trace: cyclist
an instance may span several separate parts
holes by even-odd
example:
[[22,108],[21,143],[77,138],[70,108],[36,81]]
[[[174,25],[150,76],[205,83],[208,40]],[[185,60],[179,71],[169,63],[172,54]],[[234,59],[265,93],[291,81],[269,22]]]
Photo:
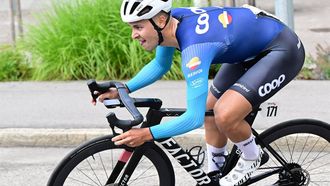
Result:
[[[156,57],[149,63],[133,78],[126,84],[128,92],[133,92],[154,82],[162,77],[171,68],[173,52],[178,49],[182,55],[182,69],[187,83],[187,111],[181,116],[168,122],[149,128],[131,130],[112,139],[117,145],[124,144],[131,146],[138,146],[149,140],[175,136],[192,130],[202,126],[205,118],[205,134],[209,163],[208,167],[210,174],[219,170],[225,161],[227,138],[235,143],[241,152],[241,156],[235,168],[220,180],[220,185],[237,185],[246,181],[259,166],[263,152],[256,144],[249,125],[244,119],[254,108],[275,94],[295,77],[302,67],[305,55],[303,45],[295,33],[273,16],[254,7],[247,7],[233,8],[229,7],[179,8],[172,9],[172,0],[124,0],[121,7],[121,16],[123,21],[128,23],[132,29],[132,38],[138,40],[146,50],[151,51],[156,48]],[[208,72],[211,64],[219,64],[223,64],[215,77],[208,93]],[[101,102],[106,98],[116,98],[119,94],[112,89],[98,97]],[[205,109],[214,109],[215,117],[204,117]]]

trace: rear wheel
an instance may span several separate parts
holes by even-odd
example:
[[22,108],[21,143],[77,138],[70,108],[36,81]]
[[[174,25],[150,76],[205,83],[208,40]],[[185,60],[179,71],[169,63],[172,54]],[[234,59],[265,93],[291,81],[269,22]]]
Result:
[[330,144],[330,125],[326,123],[316,120],[302,119],[300,120],[294,120],[282,123],[271,128],[263,132],[260,137],[265,144],[269,144],[285,161],[289,163],[287,166],[291,171],[291,173],[285,170],[279,162],[265,148],[264,150],[270,156],[268,162],[259,168],[255,174],[272,170],[278,170],[278,173],[267,178],[257,183],[259,184],[263,181],[265,185],[272,183],[276,183],[273,185],[330,185]]
[[124,174],[125,169],[127,172],[127,165],[129,162],[123,165],[124,167],[116,175],[113,183],[106,184],[113,172],[115,166],[118,161],[120,155],[124,150],[124,146],[115,146],[111,140],[112,136],[107,136],[98,138],[84,144],[79,147],[66,156],[54,171],[48,183],[49,186],[53,186],[98,185],[96,186],[105,185],[118,185],[119,180],[125,180],[126,185],[141,185],[145,186],[152,185],[170,186],[174,185],[174,174],[172,165],[165,153],[157,146],[153,143],[145,144],[142,152],[142,157],[137,160],[137,165],[132,171],[131,175]]

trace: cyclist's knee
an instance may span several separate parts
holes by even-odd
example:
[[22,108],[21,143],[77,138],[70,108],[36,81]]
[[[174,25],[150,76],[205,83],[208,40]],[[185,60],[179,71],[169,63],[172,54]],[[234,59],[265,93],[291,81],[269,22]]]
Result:
[[225,109],[226,108],[217,107],[215,110],[215,122],[218,128],[224,133],[228,133],[235,130],[237,126],[237,117],[235,117],[235,113],[233,113]]

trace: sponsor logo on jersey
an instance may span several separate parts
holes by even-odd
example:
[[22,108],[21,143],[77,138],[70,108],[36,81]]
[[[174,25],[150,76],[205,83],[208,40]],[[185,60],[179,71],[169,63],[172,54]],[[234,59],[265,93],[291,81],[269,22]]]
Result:
[[190,78],[199,74],[203,72],[203,70],[202,69],[198,69],[198,70],[192,72],[188,74],[188,78]]
[[199,58],[197,57],[195,57],[191,59],[186,65],[186,67],[190,69],[190,70],[194,72],[192,72],[187,75],[188,77],[189,78],[199,74],[203,72],[203,70],[202,69],[198,69],[198,68],[201,64],[201,62]]
[[286,78],[284,74],[280,75],[277,79],[275,79],[271,82],[270,83],[266,83],[266,84],[260,87],[259,86],[258,92],[261,97],[263,97],[268,94],[273,90],[279,87],[280,87],[281,83],[284,82],[285,78]]
[[219,20],[222,24],[224,28],[227,28],[230,23],[231,25],[232,21],[232,17],[231,15],[226,12],[228,11],[225,11],[221,14],[220,14],[218,18]]
[[195,70],[201,63],[200,59],[197,57],[195,57],[191,59],[186,65],[186,67],[187,67],[191,70]]
[[191,82],[190,84],[192,88],[197,88],[202,86],[204,82],[204,78],[198,78],[192,81]]

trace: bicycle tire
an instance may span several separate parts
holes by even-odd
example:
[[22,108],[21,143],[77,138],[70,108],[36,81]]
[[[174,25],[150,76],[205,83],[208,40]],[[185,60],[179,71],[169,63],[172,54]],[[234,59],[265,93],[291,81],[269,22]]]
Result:
[[[48,182],[47,186],[86,185],[105,185],[109,177],[108,175],[112,172],[113,164],[119,159],[115,157],[108,157],[111,155],[115,156],[121,152],[114,152],[117,151],[123,151],[124,146],[117,146],[111,141],[112,135],[108,135],[94,139],[81,145],[68,154],[58,165],[52,174]],[[143,152],[143,156],[139,162],[138,166],[135,168],[133,173],[128,181],[127,185],[153,185],[170,186],[175,185],[175,177],[172,165],[169,159],[163,151],[156,144],[152,143],[145,148]],[[138,170],[140,165],[140,168],[147,168],[144,171]],[[108,153],[106,157],[101,157],[106,153]],[[139,178],[143,178],[143,180],[136,180]],[[119,185],[115,183],[109,185]],[[146,175],[149,173],[153,175]],[[110,159],[113,162],[109,162]],[[96,166],[101,166],[97,168]]]
[[[263,143],[272,146],[275,151],[287,162],[290,168],[297,177],[301,177],[299,181],[293,181],[287,172],[283,171],[279,172],[274,176],[273,174],[273,185],[325,185],[330,184],[330,179],[328,175],[330,171],[329,164],[330,166],[330,124],[318,120],[310,119],[298,119],[281,123],[264,131],[259,136]],[[269,170],[269,169],[281,166],[277,160],[270,153],[265,150],[270,157],[267,163],[259,168],[255,174]],[[272,179],[268,178],[262,181],[269,184]]]

